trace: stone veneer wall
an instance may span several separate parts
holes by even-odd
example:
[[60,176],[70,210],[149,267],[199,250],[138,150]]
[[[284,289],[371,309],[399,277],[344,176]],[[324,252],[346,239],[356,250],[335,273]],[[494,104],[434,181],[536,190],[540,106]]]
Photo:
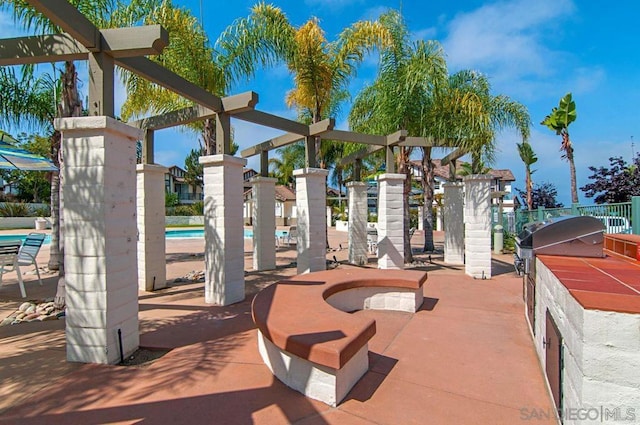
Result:
[[[566,288],[540,260],[536,260],[536,270],[535,345],[544,372],[545,364],[545,351],[543,347],[543,339],[546,329],[546,313],[548,309],[564,340],[564,369],[562,377],[563,385],[563,409],[596,409],[602,413],[604,408],[611,412],[620,407],[621,416],[626,417],[628,408],[634,408],[636,419],[640,418],[640,314],[633,314],[594,310],[585,310],[573,297]],[[574,421],[567,419],[564,424],[593,423],[593,421]]]
[[297,274],[326,270],[326,253],[327,243],[326,236],[327,228],[326,205],[326,180],[329,170],[310,168],[294,170],[293,174],[296,179],[297,251]]
[[275,248],[276,244],[275,232],[276,228],[275,211],[275,185],[278,179],[259,176],[253,178],[251,182],[253,186],[254,199],[255,203],[253,210],[253,269],[259,271],[268,270],[272,270],[276,268],[276,252]]
[[138,312],[136,196],[136,140],[142,139],[142,132],[112,118],[101,116],[58,119],[55,124],[62,134],[62,143],[65,165],[62,171],[65,222],[64,227],[66,298],[66,348],[68,361],[91,363],[117,363],[120,359],[119,332],[121,336],[123,355],[128,356],[139,347]]
[[367,184],[363,182],[347,182],[349,208],[348,245],[348,259],[351,264],[362,265],[366,264],[368,260],[367,251],[367,221],[368,215],[367,192]]

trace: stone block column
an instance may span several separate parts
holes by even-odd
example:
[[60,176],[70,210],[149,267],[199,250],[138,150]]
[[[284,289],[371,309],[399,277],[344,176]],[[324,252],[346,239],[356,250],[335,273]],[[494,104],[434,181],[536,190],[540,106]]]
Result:
[[167,168],[162,166],[149,164],[137,164],[137,216],[138,238],[137,249],[138,257],[138,288],[143,291],[151,291],[166,288],[166,261],[165,256],[166,252],[165,229],[165,175]]
[[276,228],[275,215],[275,186],[277,179],[259,176],[252,179],[254,205],[253,212],[253,268],[258,271],[267,270],[272,270],[276,268],[276,239],[275,232]]
[[247,161],[230,155],[220,154],[200,157],[200,162],[203,166],[204,173],[204,220],[205,242],[205,303],[225,306],[243,301],[245,297],[244,272],[244,246],[243,209],[243,168]]
[[424,206],[418,206],[418,225],[417,230],[424,230],[424,218],[425,210]]
[[67,360],[75,362],[113,364],[120,361],[120,340],[124,357],[133,353],[139,346],[138,313],[136,196],[136,141],[144,137],[141,131],[109,117],[95,116],[55,120],[55,127],[62,132],[62,146],[65,165],[62,170],[65,224],[64,230],[66,297],[66,340]]
[[465,234],[465,274],[477,278],[491,279],[491,204],[490,191],[491,175],[470,175],[463,178],[465,194],[464,212]]
[[443,229],[443,217],[442,212],[443,214],[442,208],[441,206],[437,206],[436,208],[435,206],[436,214],[436,219],[435,230],[442,231]]
[[463,204],[464,196],[462,183],[452,182],[448,182],[443,184],[444,192],[443,206],[444,224],[444,263],[454,265],[463,265],[465,256],[464,249],[464,208]]
[[378,187],[378,267],[382,269],[404,269],[404,217],[403,186],[406,176],[402,174],[388,173],[377,176]]
[[294,170],[293,174],[296,179],[297,244],[297,274],[326,270],[326,248],[327,244],[326,237],[327,226],[326,215],[326,180],[329,170],[310,168]]
[[368,215],[367,192],[367,184],[363,182],[347,182],[349,209],[348,250],[348,259],[351,264],[362,265],[366,264],[368,260],[367,253],[367,221]]

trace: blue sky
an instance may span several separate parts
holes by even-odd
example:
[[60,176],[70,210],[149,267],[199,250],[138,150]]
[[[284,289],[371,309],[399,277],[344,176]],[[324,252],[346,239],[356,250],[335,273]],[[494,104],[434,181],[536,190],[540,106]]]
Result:
[[[578,119],[569,128],[574,146],[579,187],[589,182],[589,165],[607,166],[609,156],[622,156],[630,162],[634,139],[636,153],[640,148],[639,114],[640,94],[640,58],[637,54],[640,36],[636,23],[640,6],[628,0],[614,2],[557,0],[517,0],[495,1],[462,0],[453,2],[334,0],[273,1],[284,10],[294,25],[301,25],[314,15],[319,18],[329,40],[333,40],[341,30],[357,20],[375,18],[388,8],[401,8],[414,39],[436,39],[444,45],[450,72],[471,68],[489,76],[495,94],[505,94],[527,106],[532,119],[531,143],[539,159],[535,166],[534,183],[553,182],[558,190],[558,200],[566,205],[570,204],[568,164],[560,159],[560,137],[538,124],[565,93],[572,92],[577,106]],[[259,93],[260,100],[257,109],[293,118],[296,113],[286,109],[284,95],[293,85],[285,67],[263,73],[253,80],[232,89],[231,94],[252,90]],[[202,16],[205,29],[213,41],[236,18],[246,16],[255,1],[222,2],[174,0],[174,4],[190,8],[196,17]],[[163,130],[156,135],[156,161],[165,165],[183,165],[186,154],[197,145],[197,135],[185,131]],[[510,168],[516,177],[515,187],[524,188],[524,167],[517,154],[515,144],[520,141],[515,133],[506,132],[498,136],[499,153],[494,168]],[[234,120],[235,140],[243,149],[277,135],[278,131]],[[378,56],[373,55],[363,63],[352,83],[352,95],[375,77]],[[16,36],[21,33],[7,16],[0,14],[0,37]],[[349,105],[344,105],[342,116],[337,117],[338,127],[346,129]],[[125,95],[120,87],[115,98],[121,102]],[[593,202],[580,192],[580,200],[587,203]],[[249,167],[259,167],[255,158],[249,162]]]

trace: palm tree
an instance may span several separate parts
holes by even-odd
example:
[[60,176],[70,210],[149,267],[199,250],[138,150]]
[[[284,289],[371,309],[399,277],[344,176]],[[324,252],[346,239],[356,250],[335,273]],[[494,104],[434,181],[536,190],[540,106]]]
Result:
[[556,132],[556,134],[562,136],[561,152],[563,152],[562,157],[569,162],[570,171],[570,175],[572,203],[576,205],[579,201],[578,198],[576,178],[576,173],[574,159],[574,150],[569,135],[568,128],[570,124],[576,120],[577,116],[575,103],[572,99],[572,95],[569,91],[564,97],[560,99],[559,106],[553,108],[550,114],[545,117],[541,124]]
[[525,179],[527,198],[527,206],[529,211],[531,211],[533,206],[533,200],[532,196],[533,184],[531,176],[535,170],[531,171],[531,165],[535,163],[538,159],[530,144],[527,142],[523,142],[518,144],[517,143],[518,152],[521,159],[525,165],[526,179]]
[[[161,54],[151,59],[193,83],[218,96],[224,96],[227,85],[223,70],[214,60],[214,52],[203,29],[195,17],[186,9],[175,7],[170,0],[139,0],[131,3],[127,9],[121,9],[115,20],[121,25],[131,25],[140,23],[147,25],[160,24],[171,34],[170,43]],[[150,113],[164,113],[190,106],[194,104],[182,97],[164,88],[152,83],[139,75],[124,71],[122,75],[127,91],[127,97],[121,112],[123,119],[128,120],[135,116],[140,116]],[[201,132],[200,148],[204,155],[216,154],[215,119],[206,119],[189,127]]]
[[[349,118],[350,127],[356,131],[385,135],[404,128],[411,135],[426,136],[425,115],[433,99],[432,94],[435,83],[442,80],[446,74],[446,65],[443,51],[438,43],[431,41],[422,41],[412,42],[404,20],[398,12],[391,11],[382,15],[379,20],[391,35],[392,42],[382,50],[378,75],[373,83],[362,90],[355,99]],[[409,234],[410,226],[409,202],[412,174],[410,159],[412,148],[400,147],[397,159],[399,172],[407,175],[404,185],[405,220],[405,262],[412,262],[412,257]],[[430,160],[431,148],[423,148],[423,157],[427,158],[427,172],[422,174],[425,181],[433,180],[433,166]],[[425,185],[425,197],[433,198],[433,185]],[[433,218],[427,217],[430,224]],[[425,216],[431,215],[426,211]]]
[[[300,27],[294,27],[280,8],[261,2],[253,7],[249,16],[236,21],[224,31],[217,41],[217,46],[220,52],[220,62],[233,81],[253,76],[258,68],[270,67],[280,63],[286,64],[294,79],[294,87],[286,96],[287,106],[296,108],[301,122],[316,123],[337,113],[341,102],[349,98],[348,83],[367,52],[384,44],[387,37],[385,29],[378,22],[361,21],[344,30],[335,41],[328,42],[317,18],[312,18]],[[328,168],[331,148],[322,146],[318,137],[316,143],[317,162],[321,168]]]
[[[51,133],[52,158],[56,166],[60,169],[59,173],[53,173],[51,181],[51,193],[52,237],[49,264],[49,268],[53,270],[59,269],[58,290],[55,299],[58,308],[62,308],[64,304],[64,250],[61,236],[63,219],[62,214],[63,208],[61,196],[61,170],[64,164],[60,143],[62,137],[58,131]],[[79,97],[77,86],[77,74],[74,62],[66,61],[63,68],[60,72],[60,91],[55,99],[57,106],[56,118],[81,116],[82,111],[82,104]],[[12,12],[15,21],[21,23],[26,30],[44,34],[60,32],[59,28],[52,24],[50,20],[38,12],[24,0],[9,0],[2,3],[1,8]],[[75,7],[91,21],[99,27],[105,27],[114,6],[113,1],[109,0],[70,0],[71,4]]]
[[293,170],[305,167],[304,166],[305,154],[305,146],[301,141],[278,149],[275,151],[279,154],[280,158],[273,158],[269,159],[269,164],[272,171],[272,175],[278,179],[278,183],[291,188],[295,188],[295,180],[293,177]]

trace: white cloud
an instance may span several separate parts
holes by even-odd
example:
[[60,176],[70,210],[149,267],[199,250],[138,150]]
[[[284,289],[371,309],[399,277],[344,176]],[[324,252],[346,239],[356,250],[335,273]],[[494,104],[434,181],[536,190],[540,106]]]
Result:
[[411,33],[411,35],[414,40],[431,40],[435,39],[438,32],[436,28],[435,27],[431,27],[429,28],[420,29]]
[[[551,85],[564,85],[569,79],[567,69],[571,69],[572,54],[552,49],[545,44],[550,34],[556,34],[563,24],[572,17],[575,7],[571,0],[541,0],[534,2],[526,0],[514,0],[491,3],[469,12],[457,14],[447,25],[448,35],[443,41],[449,65],[453,71],[461,69],[478,69],[490,76],[495,85],[502,89],[507,87],[513,96],[529,98],[536,98],[544,89],[548,90]],[[598,78],[584,79],[581,87],[588,89],[595,87],[603,77],[603,70],[582,68],[584,75],[595,74]]]
[[304,3],[309,7],[322,7],[323,9],[328,8],[333,10],[337,10],[342,8],[348,6],[355,4],[364,4],[364,0],[305,0]]

